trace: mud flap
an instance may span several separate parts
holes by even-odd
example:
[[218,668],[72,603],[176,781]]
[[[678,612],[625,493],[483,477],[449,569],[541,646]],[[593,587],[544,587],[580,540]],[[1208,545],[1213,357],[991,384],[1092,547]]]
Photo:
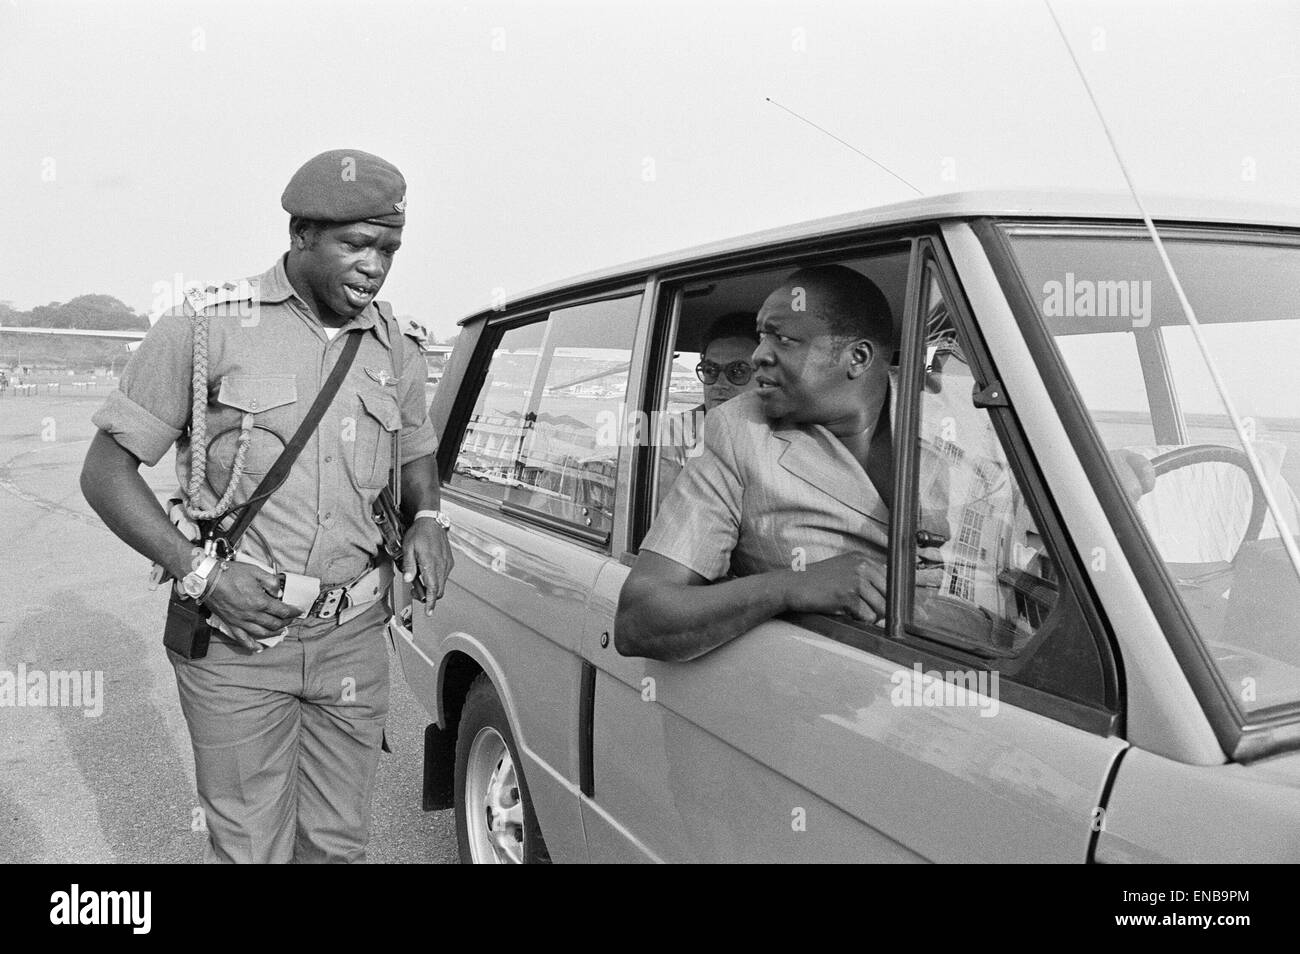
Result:
[[425,728],[424,747],[424,772],[422,806],[424,811],[445,809],[454,807],[454,781],[456,732],[443,730],[434,722]]

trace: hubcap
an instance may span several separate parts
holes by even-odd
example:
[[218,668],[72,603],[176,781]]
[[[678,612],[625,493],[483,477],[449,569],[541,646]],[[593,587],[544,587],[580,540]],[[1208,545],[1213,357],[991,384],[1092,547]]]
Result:
[[472,742],[467,764],[465,800],[470,852],[474,863],[518,864],[523,862],[524,816],[518,781],[514,764],[503,737],[496,729],[486,726],[479,731]]

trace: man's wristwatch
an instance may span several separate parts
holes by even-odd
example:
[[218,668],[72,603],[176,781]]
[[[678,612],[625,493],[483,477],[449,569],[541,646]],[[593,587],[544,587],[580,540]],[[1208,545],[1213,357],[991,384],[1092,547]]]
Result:
[[208,588],[210,577],[221,561],[215,556],[205,554],[196,567],[181,580],[181,589],[187,597],[197,600],[203,596]]
[[433,519],[441,527],[446,531],[449,531],[451,527],[451,521],[441,510],[419,510],[415,516],[414,521],[424,517]]

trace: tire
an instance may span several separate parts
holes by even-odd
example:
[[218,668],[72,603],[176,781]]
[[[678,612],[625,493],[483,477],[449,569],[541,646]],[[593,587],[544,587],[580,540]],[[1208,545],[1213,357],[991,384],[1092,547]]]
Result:
[[460,717],[456,745],[454,800],[458,847],[461,863],[551,863],[529,794],[511,729],[497,692],[485,674],[481,674],[471,683]]

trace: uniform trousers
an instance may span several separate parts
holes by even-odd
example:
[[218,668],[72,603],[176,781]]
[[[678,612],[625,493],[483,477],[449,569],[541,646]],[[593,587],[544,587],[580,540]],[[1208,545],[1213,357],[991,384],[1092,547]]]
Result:
[[343,625],[331,619],[296,622],[282,643],[256,654],[214,632],[206,657],[190,661],[168,649],[194,750],[198,794],[209,834],[203,861],[210,863],[363,863],[369,835],[371,801],[389,702],[388,641],[384,626],[390,615],[385,598]]

